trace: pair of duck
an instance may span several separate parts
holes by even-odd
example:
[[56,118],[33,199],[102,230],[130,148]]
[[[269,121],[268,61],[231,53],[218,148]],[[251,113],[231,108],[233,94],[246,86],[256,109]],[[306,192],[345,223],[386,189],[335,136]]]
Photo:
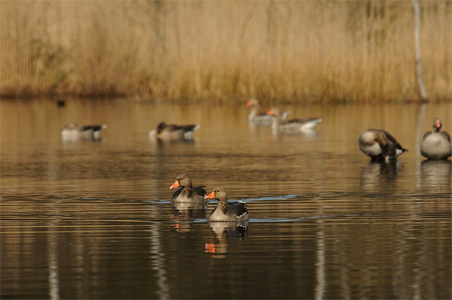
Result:
[[228,193],[223,187],[215,187],[211,193],[207,194],[203,186],[198,186],[194,187],[191,180],[187,174],[180,174],[176,179],[174,183],[170,186],[170,189],[178,188],[173,195],[172,202],[179,202],[198,203],[200,207],[203,207],[206,202],[210,199],[214,199],[218,200],[217,206],[211,213],[208,218],[209,221],[232,222],[246,222],[248,219],[248,211],[245,203],[241,201],[232,203],[228,203]]
[[[177,140],[186,139],[188,140],[192,138],[193,131],[197,130],[201,126],[197,125],[181,125],[167,124],[162,122],[158,125],[156,130],[151,130],[149,134],[151,138],[157,138],[163,140]],[[80,125],[76,123],[70,123],[64,127],[61,133],[63,140],[100,140],[100,133],[103,129],[107,128],[107,125]]]
[[260,106],[258,100],[253,98],[246,103],[246,107],[251,107],[251,110],[249,114],[248,119],[251,124],[260,125],[271,125],[273,130],[284,131],[300,131],[304,132],[313,130],[317,125],[324,120],[321,118],[299,118],[286,120],[290,113],[288,112],[281,113],[278,108],[273,108],[266,112],[258,112]]
[[[396,140],[396,139],[383,129],[368,129],[361,134],[359,138],[359,147],[361,151],[370,157],[372,161],[385,162],[396,159],[400,155],[406,151]],[[425,133],[421,145],[421,154],[428,159],[446,159],[452,155],[452,146],[450,137],[448,133],[444,131],[441,131],[442,125],[440,118],[435,118],[433,124],[433,130]]]

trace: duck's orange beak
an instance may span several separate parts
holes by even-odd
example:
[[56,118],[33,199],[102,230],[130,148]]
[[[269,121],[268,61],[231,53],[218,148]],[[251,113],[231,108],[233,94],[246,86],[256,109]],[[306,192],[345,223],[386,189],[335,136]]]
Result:
[[435,124],[436,128],[440,128],[441,125],[439,121],[436,121]]
[[265,114],[269,115],[273,115],[274,113],[274,111],[272,110],[269,111]]
[[247,107],[251,106],[253,103],[250,99],[246,104]]
[[180,185],[178,181],[176,180],[170,187],[170,189],[177,188],[175,187],[180,187]]
[[212,192],[204,197],[206,198],[204,199],[210,199],[215,198],[215,194],[216,193]]

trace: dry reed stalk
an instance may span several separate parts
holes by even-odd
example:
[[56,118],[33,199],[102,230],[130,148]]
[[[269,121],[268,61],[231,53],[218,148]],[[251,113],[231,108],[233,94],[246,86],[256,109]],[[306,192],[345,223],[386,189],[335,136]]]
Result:
[[[0,1],[0,94],[4,96],[33,95],[39,94],[116,95],[174,99],[194,99],[241,100],[250,96],[256,96],[265,100],[296,101],[353,101],[357,102],[417,99],[413,39],[413,15],[411,3],[402,1],[297,1],[293,2],[263,1],[225,2],[210,1],[170,2],[161,1],[141,2],[128,2]],[[445,1],[420,2],[422,23],[420,38],[425,82],[433,100],[452,99],[452,3]]]

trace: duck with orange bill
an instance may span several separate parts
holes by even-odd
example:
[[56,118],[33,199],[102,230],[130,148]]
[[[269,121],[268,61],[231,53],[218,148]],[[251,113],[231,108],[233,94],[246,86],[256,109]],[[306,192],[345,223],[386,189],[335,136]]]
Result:
[[170,187],[170,189],[179,188],[173,193],[172,201],[177,202],[195,202],[204,203],[208,202],[204,198],[206,191],[204,190],[204,186],[193,186],[190,177],[186,174],[182,174],[177,176],[175,181]]
[[214,221],[237,222],[244,222],[248,221],[248,212],[247,208],[246,203],[241,201],[237,202],[229,203],[228,200],[228,194],[225,188],[219,187],[215,187],[211,193],[205,196],[206,199],[217,199],[218,201],[216,208],[212,212],[208,218],[209,221]]
[[435,118],[433,125],[433,130],[425,133],[423,140],[421,144],[421,154],[429,159],[446,159],[452,155],[452,148],[451,139],[449,135],[446,131],[441,131],[442,127],[442,123],[440,118]]
[[[266,113],[267,112],[259,112],[259,107],[260,109],[259,101],[255,98],[251,98],[246,104],[247,107],[251,107],[251,110],[249,114],[248,119],[251,124],[258,125],[263,125],[270,126],[273,124],[273,120],[277,117],[275,115],[271,115]],[[290,112],[286,112],[282,113],[281,119],[284,120],[289,116]]]
[[279,109],[277,108],[273,108],[266,114],[276,116],[273,120],[272,127],[275,130],[290,132],[297,131],[306,132],[313,131],[316,126],[324,120],[316,117],[312,118],[300,118],[285,120],[283,120]]

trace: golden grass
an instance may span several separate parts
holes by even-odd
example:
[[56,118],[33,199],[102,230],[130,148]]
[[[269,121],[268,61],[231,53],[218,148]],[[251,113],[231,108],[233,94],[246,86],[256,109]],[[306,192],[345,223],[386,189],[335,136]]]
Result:
[[[412,1],[270,1],[109,1],[0,1],[0,94],[4,96],[49,95],[107,96],[124,95],[142,98],[240,100],[254,95],[265,100],[288,101],[378,101],[419,99],[415,71]],[[448,1],[422,1],[421,5],[421,46],[424,82],[432,100],[452,100],[452,3]]]

